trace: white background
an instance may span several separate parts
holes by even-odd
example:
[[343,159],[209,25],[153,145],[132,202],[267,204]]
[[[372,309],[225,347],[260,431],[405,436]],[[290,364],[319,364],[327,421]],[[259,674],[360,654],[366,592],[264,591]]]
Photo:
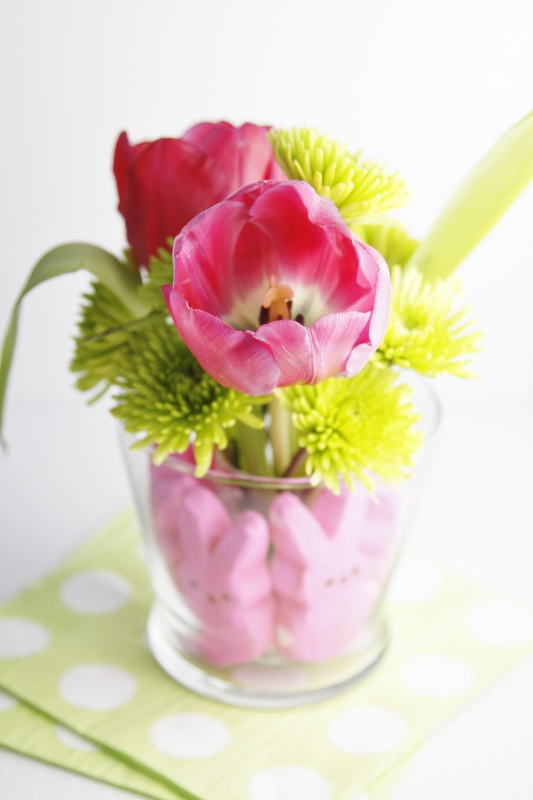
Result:
[[[415,203],[401,215],[415,235],[423,236],[458,183],[504,132],[533,108],[533,7],[530,2],[465,0],[342,2],[179,0],[3,0],[0,23],[0,331],[5,329],[9,310],[32,264],[45,250],[65,241],[90,241],[118,253],[125,243],[111,170],[112,153],[117,133],[127,129],[133,141],[179,135],[192,124],[204,120],[314,126],[402,172],[414,190]],[[533,190],[530,186],[487,239],[461,267],[469,301],[487,334],[484,353],[477,359],[479,382],[438,381],[446,412],[440,455],[426,501],[412,536],[412,544],[473,577],[533,602],[533,518],[531,507],[533,468]],[[99,523],[129,500],[106,403],[87,410],[67,370],[80,292],[89,284],[85,275],[64,277],[36,289],[24,304],[17,352],[9,389],[5,430],[11,455],[0,458],[0,598],[6,598],[50,569]],[[529,661],[435,737],[417,759],[394,796],[398,800],[468,798],[532,800],[533,780],[530,746],[533,735],[533,665]],[[0,752],[0,794],[13,800],[62,796],[111,797],[119,793]]]

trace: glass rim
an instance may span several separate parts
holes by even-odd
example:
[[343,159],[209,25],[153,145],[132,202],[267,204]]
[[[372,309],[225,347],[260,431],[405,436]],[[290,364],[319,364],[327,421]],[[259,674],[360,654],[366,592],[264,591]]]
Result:
[[[232,472],[219,469],[209,469],[200,480],[208,480],[216,483],[256,489],[282,491],[315,489],[321,487],[324,483],[313,484],[309,477],[283,477],[254,475],[235,468]],[[409,377],[409,382],[413,384],[413,388],[420,388],[431,401],[434,418],[430,427],[424,434],[422,445],[415,455],[415,459],[423,454],[435,437],[440,427],[442,419],[442,405],[437,394],[429,382],[431,379],[415,374]],[[179,473],[195,477],[195,465],[179,459],[175,454],[167,456],[161,465],[172,469]],[[155,449],[155,445],[148,448],[152,453]]]

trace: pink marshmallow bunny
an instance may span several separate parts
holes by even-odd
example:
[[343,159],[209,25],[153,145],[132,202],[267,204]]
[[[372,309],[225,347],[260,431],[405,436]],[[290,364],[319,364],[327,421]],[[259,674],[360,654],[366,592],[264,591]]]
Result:
[[[186,492],[197,486],[201,486],[202,482],[191,474],[187,474],[164,464],[157,466],[150,463],[150,488],[153,525],[156,538],[166,560],[173,563],[179,561],[179,540],[177,526],[177,511]],[[224,504],[233,516],[237,516],[241,503],[243,490],[235,486],[229,486],[212,482],[210,489],[221,498]],[[182,454],[175,454],[168,459],[169,464],[175,462],[188,465],[194,469],[195,463],[192,447]],[[220,471],[225,471],[223,464],[219,464],[215,454],[212,467]]]
[[211,662],[220,666],[228,666],[253,660],[268,650],[272,643],[273,613],[272,585],[267,562],[269,535],[266,520],[257,512],[246,510],[233,523],[224,506],[214,493],[202,486],[193,486],[183,494],[176,515],[179,545],[179,557],[172,565],[172,575],[183,596],[185,602],[201,625],[194,636],[198,650]]
[[304,661],[317,661],[342,654],[352,646],[371,615],[381,591],[392,557],[396,533],[396,508],[391,500],[385,511],[376,512],[373,500],[362,490],[351,494],[346,488],[338,498],[323,489],[311,512],[295,494],[287,492],[279,495],[271,504],[269,516],[274,550],[271,567],[273,585],[276,596],[276,619],[275,638],[278,649],[289,658]]
[[182,474],[171,468],[164,465],[156,466],[151,462],[150,467],[150,482],[152,515],[154,532],[165,560],[169,564],[177,564],[180,556],[179,547],[179,539],[177,523],[177,512],[185,493],[198,486],[198,480],[189,475]]

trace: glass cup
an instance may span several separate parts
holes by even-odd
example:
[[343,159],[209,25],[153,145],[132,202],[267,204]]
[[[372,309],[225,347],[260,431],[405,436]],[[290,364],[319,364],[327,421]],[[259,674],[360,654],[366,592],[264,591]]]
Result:
[[306,478],[267,478],[244,474],[216,461],[203,479],[194,477],[194,462],[189,453],[171,456],[159,467],[152,463],[153,450],[131,451],[131,438],[122,433],[123,451],[147,548],[148,566],[155,597],[148,621],[148,646],[161,667],[178,682],[205,696],[236,705],[259,708],[283,708],[324,699],[353,685],[380,660],[388,640],[384,598],[399,552],[420,501],[432,457],[441,414],[438,402],[424,379],[413,381],[414,401],[421,414],[420,426],[426,434],[410,480],[393,486],[377,481],[373,496],[359,483],[353,493],[344,485],[338,497],[323,486],[313,487]]

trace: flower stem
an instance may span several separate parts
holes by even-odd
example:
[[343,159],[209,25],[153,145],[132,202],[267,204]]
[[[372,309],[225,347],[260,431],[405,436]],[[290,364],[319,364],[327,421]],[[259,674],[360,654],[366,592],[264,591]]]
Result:
[[282,406],[278,399],[274,397],[269,405],[269,409],[271,417],[270,432],[270,440],[272,445],[275,475],[280,476],[284,475],[292,460],[292,438],[293,440],[292,429],[291,414],[287,409]]
[[165,314],[158,310],[153,310],[146,315],[135,319],[130,322],[118,326],[112,327],[85,339],[84,342],[89,343],[106,338],[114,333],[126,331],[126,332],[138,330],[161,320],[165,318]]
[[305,473],[304,468],[308,453],[304,448],[300,448],[296,453],[285,472],[284,477],[290,478],[303,477]]
[[265,429],[254,429],[238,421],[235,429],[239,452],[239,467],[248,474],[271,477],[274,474],[272,465],[267,460],[265,447],[267,439]]

